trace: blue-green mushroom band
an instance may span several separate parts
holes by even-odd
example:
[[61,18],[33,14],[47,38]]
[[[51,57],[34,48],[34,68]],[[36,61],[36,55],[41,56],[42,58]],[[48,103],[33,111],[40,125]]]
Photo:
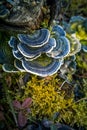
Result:
[[38,47],[42,46],[48,42],[50,35],[50,33],[48,29],[41,29],[37,31],[32,35],[20,34],[18,34],[18,37],[20,41],[21,42],[31,47]]

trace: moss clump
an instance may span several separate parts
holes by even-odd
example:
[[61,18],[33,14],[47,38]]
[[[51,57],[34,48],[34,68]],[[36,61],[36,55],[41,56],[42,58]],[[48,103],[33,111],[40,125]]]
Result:
[[22,89],[24,93],[22,96],[17,94],[16,93],[15,97],[17,100],[21,100],[21,101],[27,98],[27,97],[31,97],[33,101],[32,107],[31,110],[32,116],[34,116],[34,118],[37,114],[40,118],[44,117],[48,117],[49,119],[53,119],[52,118],[54,114],[54,113],[59,112],[64,109],[68,107],[73,101],[73,94],[69,94],[72,96],[69,98],[67,98],[65,91],[66,90],[61,91],[59,84],[61,84],[61,83],[56,77],[56,75],[53,75],[55,76],[44,78],[46,79],[38,79],[38,77],[34,76],[32,76],[31,80],[27,82],[26,86],[22,86]]
[[17,93],[15,96],[16,99],[22,101],[28,97],[31,97],[33,102],[32,106],[31,107],[31,113],[33,117],[37,117],[37,115],[39,119],[44,119],[42,118],[46,117],[51,120],[53,120],[53,117],[56,112],[60,113],[59,114],[58,118],[54,121],[65,122],[70,125],[73,126],[75,124],[79,125],[86,126],[87,122],[87,120],[84,121],[84,118],[87,119],[87,114],[86,109],[87,105],[85,101],[84,100],[80,102],[79,101],[75,102],[74,95],[73,91],[72,90],[69,86],[65,84],[61,90],[61,86],[60,88],[62,82],[60,80],[59,81],[57,76],[57,79],[55,74],[54,76],[45,78],[46,79],[38,79],[38,77],[34,76],[32,76],[30,81],[27,82],[26,86],[22,86],[22,89],[24,93],[22,96],[19,96]]
[[77,66],[83,70],[87,71],[87,53],[81,53],[77,55],[76,58]]

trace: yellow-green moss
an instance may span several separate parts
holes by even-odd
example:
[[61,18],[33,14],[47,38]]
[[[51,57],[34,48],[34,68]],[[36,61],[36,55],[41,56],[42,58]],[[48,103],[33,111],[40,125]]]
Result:
[[[56,79],[54,75],[52,78],[51,76],[49,80],[45,78],[46,79],[42,79],[38,80],[38,78],[34,76],[33,76],[31,80],[27,83],[27,85],[22,87],[23,91],[24,91],[24,95],[21,98],[21,100],[26,99],[24,98],[31,97],[33,101],[33,102],[31,110],[32,111],[32,115],[35,116],[38,114],[40,118],[44,116],[46,116],[51,119],[52,118],[54,113],[57,112],[59,112],[64,109],[67,109],[68,106],[73,103],[73,95],[72,93],[70,98],[66,98],[66,96],[65,91],[61,91],[60,88],[60,86],[58,84],[58,79]],[[16,95],[16,97],[19,101],[20,100],[18,95]]]
[[81,68],[82,69],[87,71],[87,53],[82,53],[76,56],[77,66]]

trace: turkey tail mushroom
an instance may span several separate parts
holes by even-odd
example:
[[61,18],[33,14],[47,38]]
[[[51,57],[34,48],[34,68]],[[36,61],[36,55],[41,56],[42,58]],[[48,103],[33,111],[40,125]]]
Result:
[[50,35],[50,33],[48,29],[41,29],[37,31],[32,35],[20,34],[19,33],[18,38],[20,41],[21,42],[31,47],[40,47],[47,43],[49,39]]
[[[47,59],[44,59],[44,62],[46,62],[46,65],[42,62],[42,64],[40,64],[38,60],[40,59],[37,59],[32,62],[24,60],[22,60],[22,65],[27,72],[38,75],[39,76],[44,77],[52,75],[57,72],[60,68],[62,64],[62,60],[56,60],[51,58],[50,60],[51,60],[49,64],[47,64],[48,60],[47,62]],[[43,64],[45,65],[42,65]]]
[[[68,55],[70,48],[69,42],[67,38],[65,37],[65,33],[62,27],[58,26],[57,29],[57,31],[55,27],[55,31],[53,30],[54,35],[52,37],[49,30],[44,28],[37,31],[30,35],[31,34],[18,34],[17,38],[12,36],[10,39],[10,41],[8,43],[10,47],[14,59],[12,60],[13,62],[12,64],[7,61],[8,62],[3,63],[3,70],[7,72],[19,72],[17,71],[32,73],[30,74],[35,74],[39,76],[44,77],[52,75],[56,73],[60,68],[63,63],[63,61],[64,57]],[[8,55],[5,57],[8,58]]]

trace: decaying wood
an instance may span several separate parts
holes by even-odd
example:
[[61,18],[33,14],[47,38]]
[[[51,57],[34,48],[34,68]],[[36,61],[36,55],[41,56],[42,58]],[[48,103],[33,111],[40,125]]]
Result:
[[45,19],[47,14],[48,16],[48,14],[44,13],[44,9],[43,9],[44,7],[46,11],[46,7],[48,7],[50,11],[49,11],[49,16],[50,16],[49,20],[49,24],[51,23],[53,19],[55,19],[58,14],[59,8],[58,9],[59,0],[36,0],[38,1],[30,0],[19,0],[17,1],[15,0],[15,4],[11,5],[11,3],[5,2],[4,4],[6,7],[10,12],[10,13],[7,17],[2,19],[1,17],[0,20],[0,29],[4,29],[9,30],[20,32],[25,32],[38,29],[38,27],[39,29],[41,24],[44,20],[44,17]]

